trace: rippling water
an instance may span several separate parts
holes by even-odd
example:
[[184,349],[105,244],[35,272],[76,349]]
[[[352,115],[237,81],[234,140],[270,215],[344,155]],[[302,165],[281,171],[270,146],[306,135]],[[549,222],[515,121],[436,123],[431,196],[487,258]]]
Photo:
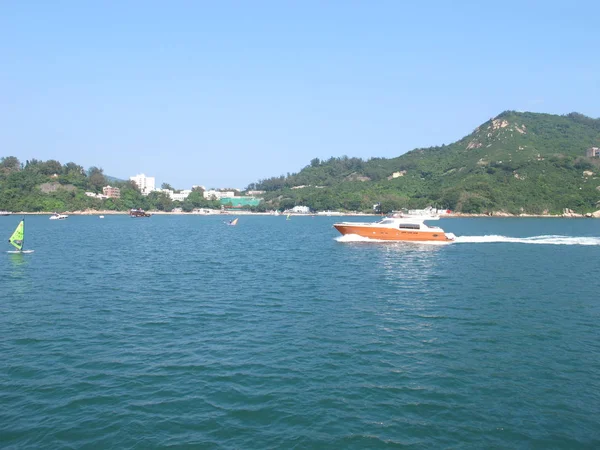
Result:
[[[161,216],[134,220],[124,216],[72,217],[65,221],[49,221],[46,216],[26,218],[26,245],[36,251],[30,255],[4,254],[0,260],[0,448],[136,448],[175,447],[239,449],[290,448],[566,448],[599,448],[600,438],[600,221],[568,219],[443,219],[438,225],[460,236],[457,243],[440,246],[386,243],[339,242],[330,217],[241,217],[238,227],[226,227],[220,217]],[[7,239],[19,220],[15,217],[0,217],[0,231]]]

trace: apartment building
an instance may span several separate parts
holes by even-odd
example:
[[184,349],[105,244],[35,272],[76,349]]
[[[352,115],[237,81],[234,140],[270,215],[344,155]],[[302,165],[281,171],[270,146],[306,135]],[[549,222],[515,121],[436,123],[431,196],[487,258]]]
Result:
[[155,177],[147,177],[144,173],[133,176],[129,179],[134,182],[138,187],[143,195],[147,195],[155,190]]

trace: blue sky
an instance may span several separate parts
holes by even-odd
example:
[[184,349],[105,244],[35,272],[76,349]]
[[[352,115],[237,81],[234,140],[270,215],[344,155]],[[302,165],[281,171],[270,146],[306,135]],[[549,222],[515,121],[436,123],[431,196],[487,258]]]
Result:
[[142,172],[182,189],[198,183],[209,187],[242,187],[258,179],[298,171],[314,157],[325,158],[332,156],[393,157],[418,147],[448,144],[469,133],[481,123],[507,109],[563,114],[575,111],[594,117],[600,117],[600,1],[412,2],[390,1],[149,1],[54,1],[0,2],[0,155],[76,162],[87,167],[97,164],[108,174],[123,178]]

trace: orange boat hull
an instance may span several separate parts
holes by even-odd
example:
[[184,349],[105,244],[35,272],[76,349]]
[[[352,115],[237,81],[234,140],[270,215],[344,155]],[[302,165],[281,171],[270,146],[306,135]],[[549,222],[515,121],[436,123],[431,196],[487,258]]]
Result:
[[372,239],[396,241],[440,241],[447,242],[452,240],[447,237],[443,231],[430,231],[406,230],[394,228],[376,227],[345,225],[337,224],[333,226],[343,235],[353,234]]

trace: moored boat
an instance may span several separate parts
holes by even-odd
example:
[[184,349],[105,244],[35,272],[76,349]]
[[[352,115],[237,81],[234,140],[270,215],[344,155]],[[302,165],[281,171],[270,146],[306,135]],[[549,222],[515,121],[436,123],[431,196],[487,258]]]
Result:
[[68,218],[68,215],[64,214],[60,214],[55,212],[55,213],[50,216],[49,219],[52,220],[63,220]]
[[452,233],[447,233],[439,227],[428,225],[423,222],[433,220],[439,220],[439,216],[422,216],[397,214],[391,217],[387,217],[375,223],[347,222],[337,223],[333,225],[342,235],[357,235],[363,237],[377,240],[400,241],[427,242],[427,241],[450,242],[455,240],[455,235]]
[[150,214],[146,212],[142,209],[131,209],[129,213],[130,217],[138,218],[143,217],[151,217],[151,214]]

